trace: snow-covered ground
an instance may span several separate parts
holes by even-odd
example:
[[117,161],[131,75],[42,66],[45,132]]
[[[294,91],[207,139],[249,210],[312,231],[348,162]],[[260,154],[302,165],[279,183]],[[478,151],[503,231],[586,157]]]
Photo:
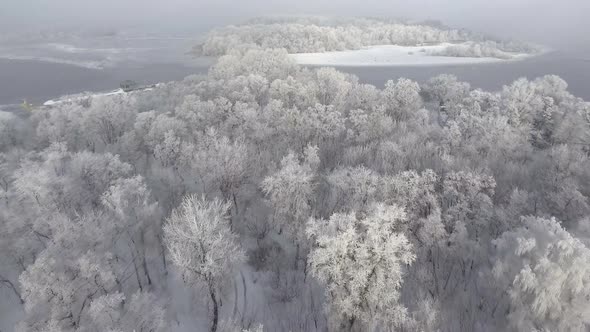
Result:
[[137,92],[153,90],[154,87],[158,87],[166,83],[157,83],[157,84],[141,88],[131,91],[127,92],[122,89],[117,89],[112,91],[106,92],[88,92],[70,96],[63,96],[57,99],[48,100],[41,105],[43,106],[50,107],[65,103],[70,103],[80,101],[84,99],[89,97],[94,98],[108,96],[127,94],[132,94]]
[[447,65],[471,64],[512,61],[519,60],[531,56],[527,54],[514,54],[514,58],[509,60],[487,57],[457,57],[429,55],[442,50],[453,44],[447,43],[442,44],[421,46],[379,45],[365,48],[358,50],[317,53],[303,53],[290,55],[298,64],[305,65],[357,66],[414,66]]
[[70,97],[60,97],[59,99],[55,99],[49,100],[43,103],[43,106],[53,106],[64,103],[69,103],[81,100],[84,98],[90,97],[113,96],[111,95],[125,94],[126,92],[121,89],[117,89],[110,92],[86,94],[82,94]]

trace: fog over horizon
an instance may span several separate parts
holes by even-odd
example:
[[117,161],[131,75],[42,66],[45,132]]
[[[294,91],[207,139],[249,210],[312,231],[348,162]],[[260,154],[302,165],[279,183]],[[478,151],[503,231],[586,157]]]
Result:
[[569,0],[557,2],[549,0],[501,0],[492,2],[481,0],[419,0],[408,3],[403,1],[367,0],[360,5],[355,1],[312,0],[292,1],[251,0],[239,3],[229,0],[206,1],[172,0],[163,2],[131,0],[126,1],[106,0],[99,1],[49,0],[5,0],[0,15],[0,33],[7,33],[31,30],[89,29],[100,28],[118,29],[125,28],[145,29],[151,32],[202,33],[216,26],[239,23],[249,18],[260,16],[302,15],[341,16],[372,16],[413,19],[418,20],[429,19],[438,20],[452,27],[465,28],[498,36],[540,43],[556,48],[572,50],[590,50],[590,36],[586,33],[590,26],[584,15],[590,11],[590,1],[580,0]]

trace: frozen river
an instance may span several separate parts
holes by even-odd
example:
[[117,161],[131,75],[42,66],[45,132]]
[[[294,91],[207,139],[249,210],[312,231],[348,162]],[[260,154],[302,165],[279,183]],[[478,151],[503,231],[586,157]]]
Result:
[[427,66],[336,66],[340,70],[357,75],[362,82],[373,84],[377,86],[383,86],[387,80],[402,77],[410,78],[421,83],[436,75],[443,74],[454,74],[461,80],[469,82],[473,87],[494,91],[500,90],[502,86],[508,84],[521,77],[525,77],[530,79],[549,74],[554,74],[563,78],[569,85],[568,91],[590,102],[590,60],[586,54],[578,55],[574,53],[558,52],[554,52],[518,61],[470,64]]

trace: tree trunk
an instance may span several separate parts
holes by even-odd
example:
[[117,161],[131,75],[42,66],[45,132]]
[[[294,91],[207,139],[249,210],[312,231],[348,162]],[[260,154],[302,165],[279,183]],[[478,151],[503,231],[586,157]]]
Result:
[[131,249],[131,256],[137,281],[140,291],[143,291],[143,286],[141,280],[141,278],[139,272],[137,260],[137,256],[133,253],[133,249]]
[[237,200],[236,195],[232,193],[232,198],[236,212],[236,216],[240,215],[239,214],[239,208]]
[[164,275],[168,275],[167,265],[166,256],[166,248],[163,242],[162,237],[161,235],[158,235],[158,241],[160,245],[161,250],[161,254],[162,262],[164,270]]
[[247,291],[245,278],[243,273],[240,269],[240,274],[242,282],[243,288],[243,305],[241,321],[242,326],[244,325],[244,321],[247,309]]
[[350,319],[340,321],[340,325],[339,330],[341,331],[345,331],[352,332],[353,330],[354,324],[356,319],[355,318],[355,317],[348,318]]
[[438,123],[442,128],[443,124],[442,117],[442,113],[445,107],[443,102],[441,101],[439,104],[437,120]]
[[142,266],[143,268],[147,279],[148,285],[150,285],[151,287],[152,282],[151,277],[150,277],[147,265],[145,254],[143,255]]
[[300,255],[300,245],[297,241],[296,248],[296,252],[294,266],[294,268],[297,272],[299,263]]
[[216,332],[217,328],[218,320],[218,305],[216,297],[215,290],[212,284],[213,283],[209,283],[209,290],[210,296],[213,306],[213,317],[210,332]]
[[308,254],[306,251],[306,253],[303,257],[303,267],[304,279],[304,283],[306,282],[308,274]]
[[238,303],[239,295],[237,283],[234,278],[233,282],[234,290],[234,303],[232,316],[232,320],[236,320],[237,313],[238,309]]
[[142,260],[142,267],[146,276],[148,284],[150,287],[152,283],[150,275],[148,269],[145,250],[145,235],[143,231],[142,231],[140,235],[140,241]]

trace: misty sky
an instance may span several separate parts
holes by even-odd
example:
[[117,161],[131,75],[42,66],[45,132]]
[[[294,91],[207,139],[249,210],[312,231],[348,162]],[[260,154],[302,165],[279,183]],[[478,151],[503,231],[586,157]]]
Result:
[[266,15],[296,15],[385,16],[418,19],[438,19],[454,27],[464,27],[505,37],[509,37],[545,43],[555,46],[565,46],[580,45],[587,49],[590,44],[590,25],[588,17],[590,13],[590,0],[381,0],[300,0],[296,1],[278,0],[64,0],[0,0],[0,31],[69,27],[86,27],[151,26],[152,30],[163,29],[186,29],[196,30],[229,23],[238,23],[248,17]]

